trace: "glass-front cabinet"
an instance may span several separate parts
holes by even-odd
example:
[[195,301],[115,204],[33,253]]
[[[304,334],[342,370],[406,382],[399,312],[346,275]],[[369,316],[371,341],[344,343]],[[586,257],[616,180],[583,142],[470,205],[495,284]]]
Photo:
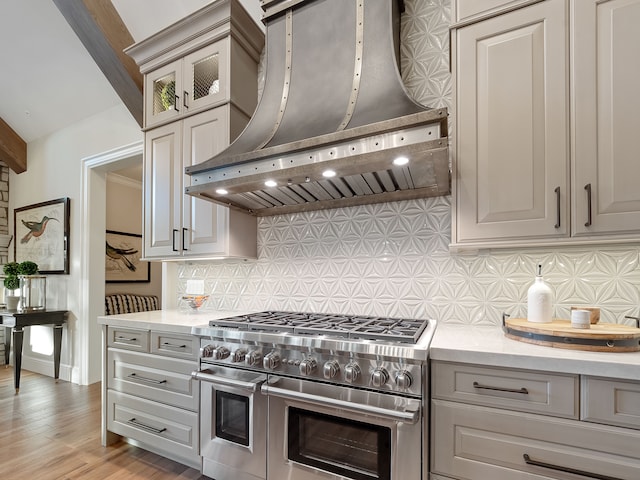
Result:
[[144,219],[143,242],[145,259],[152,260],[206,259],[224,257],[256,258],[256,218],[211,202],[184,194],[185,187],[190,185],[190,177],[184,174],[185,167],[206,161],[225,149],[245,127],[257,105],[258,85],[258,65],[264,44],[264,33],[237,0],[213,2],[146,39],[125,50],[136,62],[144,76]]
[[195,112],[224,103],[227,99],[228,65],[228,47],[229,39],[226,38],[198,50],[178,60],[164,66],[146,75],[145,80],[145,126],[148,127],[177,118],[183,115]]

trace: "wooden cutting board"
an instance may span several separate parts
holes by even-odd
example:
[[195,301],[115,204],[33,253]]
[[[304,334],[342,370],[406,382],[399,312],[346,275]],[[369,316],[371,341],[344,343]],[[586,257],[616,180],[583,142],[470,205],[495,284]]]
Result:
[[506,318],[503,328],[506,336],[517,341],[566,349],[606,352],[633,352],[640,351],[640,328],[617,324],[600,323],[591,325],[589,329],[578,329],[571,327],[571,322],[567,320],[556,319],[549,323],[539,323],[529,322],[525,319]]

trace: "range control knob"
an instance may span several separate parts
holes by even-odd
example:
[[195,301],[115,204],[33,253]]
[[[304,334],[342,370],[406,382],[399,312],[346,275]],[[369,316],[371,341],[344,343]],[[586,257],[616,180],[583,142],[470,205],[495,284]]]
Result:
[[302,360],[299,365],[299,370],[302,375],[309,375],[315,371],[317,367],[317,363],[315,359],[313,358],[307,358],[303,360]]
[[389,375],[386,369],[379,367],[372,372],[371,379],[373,386],[378,387],[382,387],[387,383],[389,379]]
[[212,345],[208,344],[200,348],[200,357],[203,358],[208,358],[213,356],[213,351],[214,353],[215,347]]
[[221,360],[225,359],[229,357],[230,353],[229,349],[223,346],[222,346],[215,348],[212,353],[212,358],[216,360]]
[[262,358],[262,356],[261,352],[257,351],[250,351],[250,352],[246,354],[246,363],[250,366],[254,366],[259,365],[260,362]]
[[244,362],[247,352],[245,349],[238,349],[233,352],[233,353],[231,357],[231,361],[235,363]]
[[407,389],[411,387],[412,383],[412,378],[409,372],[405,370],[401,370],[396,373],[394,379],[395,383],[399,388],[403,389]]
[[275,369],[280,366],[280,358],[279,354],[275,352],[272,352],[264,356],[263,363],[263,367],[266,369],[271,370]]
[[344,371],[345,380],[349,383],[353,383],[357,382],[361,374],[361,370],[358,364],[353,362],[346,365]]
[[323,368],[323,375],[325,379],[333,379],[339,373],[340,369],[339,363],[335,360],[326,361]]

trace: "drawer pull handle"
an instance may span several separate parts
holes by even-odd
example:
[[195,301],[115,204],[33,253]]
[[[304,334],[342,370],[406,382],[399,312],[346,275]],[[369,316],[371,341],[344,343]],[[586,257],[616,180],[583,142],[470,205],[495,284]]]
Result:
[[117,341],[126,342],[136,342],[137,340],[137,338],[130,338],[123,336],[117,336],[116,339]]
[[489,390],[496,391],[512,393],[523,394],[527,395],[529,394],[528,390],[524,387],[517,389],[500,387],[484,385],[480,384],[476,381],[473,382],[473,387],[479,389]]
[[164,342],[162,345],[167,348],[184,349],[188,346],[184,345],[181,345],[173,344],[169,342]]
[[146,377],[140,376],[135,373],[128,374],[128,378],[134,379],[143,382],[160,385],[161,384],[167,383],[167,381],[165,380],[159,380],[153,379]]
[[159,429],[151,426],[149,426],[138,421],[134,418],[128,420],[127,423],[138,428],[157,434],[164,433],[167,429],[168,428],[163,428]]
[[573,474],[595,479],[602,480],[623,480],[618,478],[594,473],[589,472],[558,465],[556,465],[531,459],[531,457],[527,454],[523,454],[523,457],[526,464],[531,465],[537,466],[554,470]]

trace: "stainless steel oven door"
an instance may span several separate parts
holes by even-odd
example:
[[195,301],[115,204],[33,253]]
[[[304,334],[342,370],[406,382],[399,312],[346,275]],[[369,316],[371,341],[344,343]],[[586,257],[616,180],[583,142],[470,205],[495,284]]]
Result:
[[203,474],[216,479],[254,480],[266,478],[267,398],[260,393],[260,386],[266,379],[266,375],[248,371],[220,366],[202,364],[203,370],[192,374],[193,378],[200,381],[201,391],[200,448],[203,459]]
[[422,404],[419,399],[280,377],[271,377],[260,389],[269,397],[268,479],[325,480],[423,480]]

